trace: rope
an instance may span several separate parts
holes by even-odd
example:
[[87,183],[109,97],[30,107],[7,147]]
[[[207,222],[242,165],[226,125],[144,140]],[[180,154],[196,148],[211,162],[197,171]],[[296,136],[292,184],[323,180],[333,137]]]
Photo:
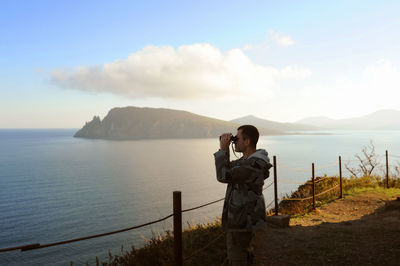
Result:
[[271,183],[262,190],[264,191],[268,188],[274,184],[274,182]]
[[210,205],[216,203],[225,199],[226,198],[221,198],[223,199],[219,199],[212,202],[208,203],[195,207],[183,210],[182,209],[182,213],[197,209]]
[[330,164],[317,167],[314,167],[314,169],[319,169],[328,168],[338,165],[338,163],[336,162],[331,164]]
[[287,166],[283,164],[279,163],[279,164],[276,165],[279,166],[280,166],[287,169],[294,171],[305,172],[309,171],[310,170],[302,169],[298,169]]
[[15,250],[27,251],[28,250],[44,248],[54,246],[61,245],[74,242],[90,239],[105,236],[123,232],[135,229],[149,225],[160,222],[169,218],[173,216],[173,214],[171,214],[163,218],[150,222],[136,226],[131,227],[115,231],[88,236],[80,238],[76,238],[74,239],[57,242],[42,245],[38,243],[21,246],[14,247],[2,249],[0,249],[0,253],[3,252]]
[[[0,253],[9,251],[18,250],[25,251],[34,249],[38,249],[48,247],[60,245],[79,241],[95,238],[110,235],[127,231],[135,229],[156,223],[160,222],[169,218],[173,216],[173,214],[172,214],[160,219],[140,225],[127,228],[119,230],[106,233],[99,234],[68,240],[52,243],[42,245],[38,243],[25,245],[21,246],[12,247],[8,248],[0,249]],[[216,200],[199,206],[183,210],[180,212],[182,213],[190,211],[197,209],[216,203],[225,199],[226,198],[222,198],[217,200]],[[263,191],[273,185],[273,182],[263,189]]]
[[327,190],[316,195],[315,197],[322,195],[340,186],[339,184]]
[[[326,179],[329,179],[329,177],[324,177],[322,178],[321,178],[317,180],[315,180],[315,183],[317,183]],[[310,182],[312,183],[312,181],[307,181]]]
[[359,160],[353,159],[351,160],[344,160],[342,161],[349,162],[359,162]]
[[[289,166],[287,166],[283,164],[279,163],[279,164],[276,165],[279,166],[280,166],[287,169],[294,171],[304,172],[311,171],[306,169],[301,169],[293,168]],[[319,166],[314,168],[315,169],[321,169],[328,168],[338,165],[338,164],[339,163],[336,162],[326,165]]]
[[303,198],[283,198],[282,201],[303,201],[308,200],[313,198],[312,195],[311,197]]
[[[301,198],[283,198],[282,201],[301,201],[308,200],[313,198],[313,196],[309,196],[311,197]],[[315,197],[317,197],[326,193],[340,186],[338,183],[337,185],[320,193],[315,195]]]
[[265,209],[267,209],[273,204],[275,200],[272,200],[266,207]]
[[278,182],[290,184],[300,184],[301,185],[305,183],[303,182],[298,182],[286,180],[279,179]]
[[222,232],[220,235],[211,241],[205,246],[200,249],[199,249],[191,254],[191,255],[184,259],[184,262],[188,261],[190,259],[199,253],[207,248],[212,244],[222,237],[225,233],[226,232]]
[[[212,204],[216,203],[225,199],[226,198],[223,198],[216,200],[196,207],[195,207],[187,209],[181,211],[182,213],[198,209]],[[268,185],[268,186],[263,189],[263,191],[265,190],[274,184],[273,182]]]

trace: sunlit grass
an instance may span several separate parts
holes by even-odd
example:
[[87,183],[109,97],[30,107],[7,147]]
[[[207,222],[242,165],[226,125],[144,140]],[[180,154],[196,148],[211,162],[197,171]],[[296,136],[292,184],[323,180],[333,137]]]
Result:
[[[365,192],[374,191],[378,193],[382,193],[390,197],[400,193],[400,178],[395,176],[389,179],[389,190],[384,187],[386,181],[384,177],[376,176],[365,176],[359,178],[351,177],[342,179],[343,189],[343,196],[347,196],[354,195]],[[312,199],[305,201],[281,201],[279,205],[279,212],[283,214],[297,215],[298,214],[304,214],[308,212],[312,209]],[[317,194],[327,190],[340,183],[339,177],[336,176],[332,177],[323,176],[316,179],[315,189]],[[312,184],[305,184],[300,186],[296,191],[287,194],[282,197],[291,199],[298,198],[306,198],[312,196]],[[316,198],[316,207],[319,207],[338,198],[340,194],[340,187]],[[324,181],[317,182],[317,181],[322,180]]]

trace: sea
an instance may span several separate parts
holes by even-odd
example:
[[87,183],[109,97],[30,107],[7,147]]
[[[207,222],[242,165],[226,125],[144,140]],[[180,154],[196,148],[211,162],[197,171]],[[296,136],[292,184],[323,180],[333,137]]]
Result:
[[[226,185],[216,181],[213,153],[219,149],[218,138],[202,139],[178,139],[123,141],[97,140],[74,138],[75,129],[0,129],[0,249],[36,243],[45,244],[109,232],[138,225],[162,218],[172,213],[173,191],[181,191],[183,210],[224,198]],[[257,146],[267,150],[271,159],[276,156],[277,165],[278,193],[280,199],[311,177],[312,163],[315,163],[315,176],[339,175],[338,157],[342,156],[343,176],[350,176],[344,165],[357,168],[356,154],[362,154],[362,148],[373,144],[379,165],[374,173],[384,175],[385,152],[388,151],[391,172],[400,163],[400,131],[319,131],[295,135],[261,136]],[[95,265],[96,260],[107,262],[110,254],[119,255],[133,247],[140,248],[152,237],[161,237],[166,230],[172,230],[172,220],[170,219],[141,228],[113,235],[56,246],[22,252],[18,250],[0,253],[0,265],[71,265],[83,265],[87,262],[91,265]],[[183,213],[183,223],[185,227],[214,221],[221,216],[222,201],[203,208]],[[269,178],[265,180],[264,198],[269,209],[273,207],[274,186],[269,186],[273,180],[272,170]],[[236,159],[235,154],[231,153],[231,159]]]

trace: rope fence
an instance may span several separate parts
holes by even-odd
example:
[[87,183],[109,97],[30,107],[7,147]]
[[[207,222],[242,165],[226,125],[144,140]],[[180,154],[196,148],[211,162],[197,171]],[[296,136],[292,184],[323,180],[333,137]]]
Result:
[[310,197],[302,198],[283,198],[280,200],[285,201],[303,201],[308,200],[313,198],[311,195]]
[[208,206],[221,201],[225,199],[226,198],[221,198],[223,199],[220,199],[213,201],[209,203],[204,204],[199,206],[188,209],[182,210],[182,213],[198,209],[203,207]]
[[266,210],[268,210],[268,209],[274,202],[274,200],[272,201],[266,206]]
[[[285,201],[301,201],[308,200],[313,198],[313,196],[309,196],[311,197],[301,198],[283,198],[280,200]],[[332,190],[337,188],[341,185],[339,184],[335,185],[335,186],[324,191],[319,193],[316,195],[314,196],[317,197],[327,193]]]
[[302,172],[307,172],[310,170],[303,169],[299,169],[290,167],[280,163],[281,164],[276,165],[293,171]]
[[19,250],[24,251],[43,248],[55,246],[71,243],[84,240],[101,237],[128,231],[136,229],[153,224],[163,221],[173,216],[173,214],[169,215],[160,219],[143,224],[127,228],[114,231],[110,232],[93,235],[79,238],[56,242],[42,245],[38,243],[8,248],[0,249],[0,252],[4,252],[16,250],[21,249]]
[[[202,248],[194,252],[183,260],[182,249],[182,213],[188,212],[208,206],[224,200],[225,198],[218,199],[198,206],[182,210],[181,195],[181,191],[175,191],[173,194],[173,213],[166,216],[160,219],[142,224],[110,232],[87,236],[68,240],[45,244],[36,243],[0,249],[0,253],[18,250],[25,251],[50,247],[101,237],[124,232],[140,228],[166,220],[173,217],[174,221],[174,257],[176,265],[182,265],[185,260],[185,262],[191,259],[220,239],[224,233],[222,233],[212,240]],[[281,201],[304,201],[313,199],[313,209],[315,209],[315,202],[317,197],[327,193],[335,189],[340,188],[340,198],[343,198],[342,173],[342,163],[341,156],[339,156],[339,162],[337,162],[317,167],[316,168],[312,162],[312,180],[307,181],[302,183],[283,179],[277,180],[277,170],[278,166],[294,171],[305,172],[310,170],[293,168],[280,163],[281,164],[276,164],[276,156],[273,156],[273,165],[274,181],[264,187],[262,190],[263,192],[274,184],[274,200],[264,207],[267,209],[275,203],[275,215],[278,215],[278,205],[277,186],[278,182],[293,184],[301,184],[312,185],[312,196],[303,198],[282,198]],[[315,192],[315,184],[330,178],[327,177],[322,177],[315,181],[315,169],[325,169],[334,166],[339,166],[339,177],[340,183],[317,194]],[[389,167],[388,158],[388,153],[386,150],[386,188],[388,188]],[[400,158],[400,155],[391,155],[391,156]],[[349,161],[360,161],[358,160],[346,160]],[[399,166],[389,165],[393,167],[400,167]]]
[[[44,248],[66,244],[95,238],[111,235],[128,231],[136,229],[157,223],[168,219],[169,218],[174,216],[174,212],[160,219],[149,222],[139,225],[110,232],[97,234],[84,237],[76,238],[68,240],[44,244],[37,243],[12,247],[0,249],[0,253],[12,251],[17,250],[25,251]],[[224,200],[225,197],[220,199],[188,209],[181,210],[181,213],[187,212],[205,207],[216,203]],[[275,183],[271,182],[270,184],[266,186],[263,190],[264,191],[270,187]]]
[[303,182],[298,182],[294,181],[286,180],[279,179],[278,182],[280,183],[293,184],[302,185],[305,183]]

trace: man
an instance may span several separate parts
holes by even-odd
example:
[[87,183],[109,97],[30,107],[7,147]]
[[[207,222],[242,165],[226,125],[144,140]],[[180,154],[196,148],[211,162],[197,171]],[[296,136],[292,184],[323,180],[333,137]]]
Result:
[[217,180],[223,183],[227,183],[227,187],[222,216],[222,228],[227,234],[227,250],[229,265],[251,265],[253,258],[251,243],[255,230],[261,228],[266,219],[266,214],[264,198],[262,192],[264,181],[269,175],[269,170],[272,166],[269,159],[268,154],[264,149],[255,149],[259,138],[259,133],[256,127],[249,125],[243,125],[238,128],[235,143],[235,151],[244,153],[240,159],[230,162],[229,157],[229,145],[231,141],[232,134],[228,133],[220,135],[220,150],[214,153],[216,169]]

